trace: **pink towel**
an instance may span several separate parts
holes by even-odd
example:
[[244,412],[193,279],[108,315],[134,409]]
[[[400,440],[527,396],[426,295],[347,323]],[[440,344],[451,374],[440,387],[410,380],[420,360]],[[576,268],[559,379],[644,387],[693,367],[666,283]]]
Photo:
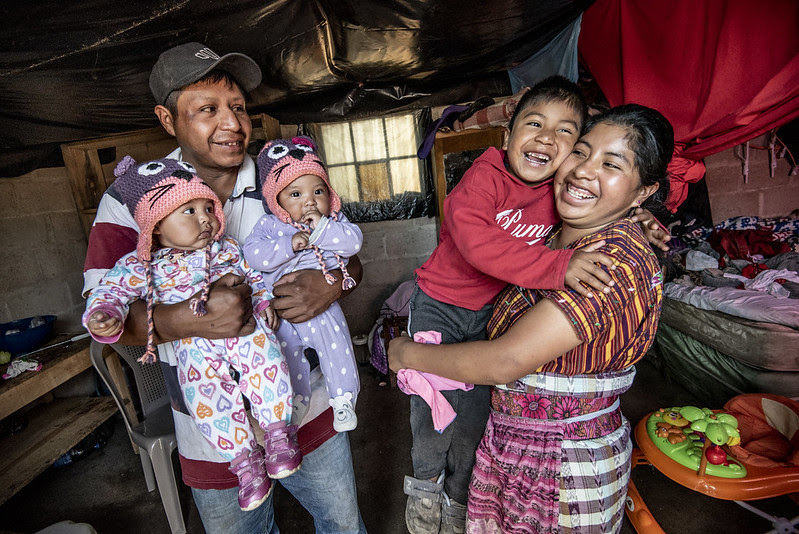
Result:
[[[439,391],[446,390],[460,389],[467,391],[473,389],[473,385],[450,379],[433,374],[409,369],[401,369],[397,374],[397,382],[400,389],[407,394],[417,394],[430,406],[435,430],[440,433],[454,420],[456,413],[449,403]],[[416,332],[414,336],[414,342],[434,344],[441,344],[441,333],[434,331]]]

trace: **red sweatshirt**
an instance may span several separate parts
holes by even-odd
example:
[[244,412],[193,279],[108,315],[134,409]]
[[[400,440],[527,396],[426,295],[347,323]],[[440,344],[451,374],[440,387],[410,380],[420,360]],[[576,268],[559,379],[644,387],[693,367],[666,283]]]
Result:
[[415,271],[420,288],[430,297],[442,302],[476,311],[491,302],[508,283],[535,289],[564,289],[565,271],[573,250],[550,250],[545,244],[547,236],[559,220],[555,210],[552,179],[530,186],[512,175],[504,164],[505,152],[490,147],[472,165],[444,201],[444,218],[441,227],[439,244],[425,263]]

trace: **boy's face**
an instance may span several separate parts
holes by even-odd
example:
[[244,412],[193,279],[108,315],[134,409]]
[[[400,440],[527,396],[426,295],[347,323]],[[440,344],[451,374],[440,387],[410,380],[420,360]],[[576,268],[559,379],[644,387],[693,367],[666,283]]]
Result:
[[215,215],[213,202],[203,198],[198,198],[185,203],[161,220],[155,227],[153,232],[161,248],[173,248],[183,250],[200,250],[210,243],[219,230],[220,224]]
[[572,107],[561,101],[540,102],[532,101],[516,118],[513,130],[507,133],[503,146],[506,151],[511,173],[527,184],[536,184],[552,177],[565,158],[569,155],[579,137],[582,126],[580,115]]
[[279,205],[288,212],[293,221],[311,226],[315,226],[320,217],[330,215],[330,197],[328,189],[322,178],[315,175],[307,174],[297,178],[278,193],[277,200]]

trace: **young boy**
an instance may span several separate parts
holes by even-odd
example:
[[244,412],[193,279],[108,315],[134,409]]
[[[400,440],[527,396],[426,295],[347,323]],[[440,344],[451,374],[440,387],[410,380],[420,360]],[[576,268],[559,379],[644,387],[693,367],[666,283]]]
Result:
[[[198,317],[205,314],[204,307],[210,283],[228,273],[244,276],[253,288],[254,315],[257,326],[251,335],[220,339],[188,338],[173,342],[178,362],[178,377],[185,402],[203,436],[222,458],[230,462],[230,469],[239,479],[239,505],[244,512],[255,509],[268,498],[272,487],[269,478],[284,478],[299,470],[302,458],[296,439],[296,427],[290,424],[292,409],[292,392],[287,363],[272,332],[278,320],[267,299],[268,291],[259,273],[249,268],[236,241],[224,235],[225,220],[221,203],[209,186],[198,178],[193,167],[186,162],[164,159],[139,164],[128,155],[115,167],[116,187],[140,228],[137,250],[120,258],[89,296],[83,322],[94,338],[100,342],[113,343],[120,338],[131,301],[146,300],[149,329],[147,351],[141,361],[156,362],[152,313],[155,304],[183,302],[200,289],[200,296],[192,299],[189,305]],[[264,431],[264,449],[258,444],[244,409],[243,395],[249,399],[252,413]],[[230,368],[241,374],[238,382],[232,378]]]
[[[410,302],[409,335],[424,331],[441,332],[441,344],[483,339],[495,296],[509,283],[522,287],[563,289],[567,286],[588,297],[592,291],[606,291],[610,278],[597,263],[613,269],[613,258],[591,250],[550,250],[545,246],[546,238],[557,221],[551,179],[579,138],[588,110],[578,86],[558,75],[541,81],[522,96],[510,121],[502,149],[490,148],[480,155],[445,200],[439,244],[427,261],[416,271],[417,285]],[[489,387],[477,386],[470,390],[441,391],[458,415],[440,434],[434,428],[431,409],[419,395],[411,395],[412,458],[415,476],[405,478],[404,489],[409,496],[406,508],[406,523],[411,533],[463,531],[468,487],[477,445],[482,437],[489,411]]]
[[[254,226],[243,247],[245,257],[251,266],[262,271],[267,284],[273,284],[284,275],[299,269],[322,269],[329,284],[340,283],[345,290],[353,288],[355,283],[346,270],[345,260],[359,252],[363,241],[362,231],[341,212],[341,200],[330,184],[327,172],[313,140],[305,136],[297,136],[290,139],[279,139],[268,142],[259,153],[257,161],[261,191],[266,212]],[[290,359],[295,396],[295,409],[304,409],[310,401],[309,363],[305,356],[305,348],[313,348],[318,355],[334,414],[333,425],[337,433],[356,429],[357,419],[354,409],[360,387],[358,372],[348,326],[340,305],[335,301],[329,308],[311,320],[299,323],[282,322],[276,334],[286,356]],[[340,268],[343,280],[339,281],[329,272]]]

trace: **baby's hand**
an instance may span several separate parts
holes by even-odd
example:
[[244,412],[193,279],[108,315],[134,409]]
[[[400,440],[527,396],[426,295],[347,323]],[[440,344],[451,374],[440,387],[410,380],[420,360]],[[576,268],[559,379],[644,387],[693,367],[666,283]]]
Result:
[[261,312],[261,317],[266,320],[267,324],[272,331],[277,330],[280,322],[280,319],[273,307],[270,305]]
[[[610,293],[610,289],[615,283],[607,272],[600,267],[597,263],[603,264],[610,269],[616,269],[612,258],[595,250],[605,245],[603,240],[588,247],[575,251],[570,260],[567,267],[564,281],[566,286],[573,289],[583,296],[588,297],[593,297],[592,289],[606,293]],[[587,289],[583,284],[589,286]]]
[[666,251],[670,250],[666,243],[671,240],[672,236],[668,232],[660,223],[649,210],[638,207],[635,211],[631,220],[640,224],[644,234],[650,244]]
[[101,337],[110,337],[115,335],[122,330],[122,323],[118,318],[112,317],[101,311],[97,311],[91,315],[87,325],[89,331],[96,336]]
[[302,222],[313,230],[315,229],[322,217],[322,213],[314,209],[303,215]]
[[296,233],[292,237],[292,248],[295,253],[301,250],[308,248],[309,236],[307,233],[301,231]]

